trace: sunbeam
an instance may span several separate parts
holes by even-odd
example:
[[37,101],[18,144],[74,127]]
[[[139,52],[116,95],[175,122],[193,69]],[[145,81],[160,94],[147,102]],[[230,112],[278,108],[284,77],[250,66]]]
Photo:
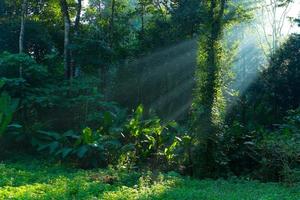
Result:
[[[191,39],[169,47],[159,50],[139,59],[130,62],[126,65],[125,69],[133,69],[140,74],[137,79],[125,79],[119,85],[119,91],[127,91],[131,88],[136,87],[140,96],[136,97],[138,104],[148,105],[149,109],[154,110],[166,117],[173,114],[176,110],[181,109],[181,104],[185,105],[187,101],[190,101],[193,87],[193,78],[196,61],[197,44],[196,39]],[[126,103],[131,100],[125,99]]]

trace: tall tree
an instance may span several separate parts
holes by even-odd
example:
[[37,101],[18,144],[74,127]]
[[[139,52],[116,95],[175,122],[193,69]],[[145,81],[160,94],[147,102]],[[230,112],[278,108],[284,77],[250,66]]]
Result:
[[20,27],[19,42],[19,53],[23,53],[24,49],[24,39],[25,23],[26,8],[27,6],[27,0],[23,0],[22,4],[21,13],[21,23]]
[[[271,54],[271,57],[275,53],[283,42],[284,34],[284,28],[287,24],[287,17],[293,2],[293,0],[261,0],[259,3],[259,7],[258,11],[260,11],[257,18],[260,19],[256,22],[257,24],[257,30],[263,30],[260,32],[258,32],[262,44],[266,44],[266,49],[263,48],[265,55]],[[290,22],[290,26],[291,24],[293,22]]]
[[[19,43],[19,52],[20,54],[24,52],[24,40],[25,24],[25,20],[27,4],[27,0],[23,0],[21,8],[21,22],[20,26]],[[19,75],[21,79],[23,76],[23,69],[22,65],[20,65],[19,70]]]
[[64,63],[65,77],[69,79],[73,77],[71,75],[72,73],[70,63],[70,52],[69,48],[70,44],[70,32],[71,22],[70,18],[68,5],[66,1],[67,0],[60,0],[60,4],[61,10],[63,16],[64,24]]
[[[75,75],[76,67],[73,53],[71,49],[70,50],[71,38],[71,27],[72,29],[71,22],[69,8],[69,6],[66,0],[60,0],[60,6],[64,21],[64,63],[65,75],[67,79],[72,79]],[[76,15],[74,25],[74,33],[75,37],[77,37],[79,33],[79,29],[80,21],[82,6],[82,0],[78,0],[77,2],[76,9]]]
[[79,34],[79,29],[81,16],[82,6],[82,0],[77,0],[76,11],[76,16],[74,26],[74,30],[75,36]]
[[115,0],[112,0],[111,5],[111,9],[110,24],[109,28],[110,40],[110,47],[113,48],[114,36],[114,29],[115,13],[116,4]]
[[140,20],[141,25],[140,34],[140,39],[142,46],[144,41],[145,27],[145,18],[148,13],[147,12],[148,7],[150,7],[153,3],[152,1],[146,0],[139,0],[137,1],[136,12],[138,13]]
[[[77,0],[76,11],[76,15],[74,25],[74,32],[75,40],[79,35],[80,21],[81,17],[82,5],[82,0]],[[76,64],[73,53],[72,52],[71,50],[71,72],[72,72],[71,76],[74,77],[76,76],[77,72],[79,69],[77,65]]]
[[214,174],[215,166],[215,158],[214,151],[215,145],[217,113],[215,112],[216,106],[220,83],[219,81],[220,69],[220,55],[222,51],[220,43],[222,36],[224,26],[223,25],[224,12],[226,3],[226,0],[212,0],[204,2],[208,11],[206,21],[207,34],[200,36],[200,41],[198,65],[196,87],[196,93],[195,106],[200,107],[201,111],[197,108],[196,116],[198,125],[196,129],[197,135],[204,146],[200,154],[202,157],[200,163],[200,173],[204,175],[211,176]]
[[196,78],[196,86],[194,92],[194,100],[192,104],[194,130],[197,141],[199,151],[197,151],[195,157],[198,157],[195,164],[195,175],[211,177],[216,175],[217,165],[219,162],[217,155],[217,144],[221,126],[224,119],[225,103],[223,92],[223,75],[229,67],[224,55],[228,54],[225,50],[225,46],[223,43],[223,35],[226,28],[233,24],[249,18],[249,14],[243,9],[242,4],[235,3],[235,0],[231,0],[232,2],[228,0],[204,0],[202,3],[203,16],[204,22],[201,35],[199,37],[198,61],[195,78]]
[[240,21],[249,16],[247,14],[240,4],[232,4],[228,2],[230,0],[205,0],[201,2],[203,23],[200,36],[199,37],[199,43],[196,73],[195,75],[196,83],[194,93],[194,99],[192,105],[193,126],[198,149],[195,153],[194,171],[194,175],[198,176],[213,177],[216,173],[218,160],[217,153],[217,144],[220,126],[224,117],[225,103],[222,84],[224,84],[222,76],[228,67],[224,56],[226,53],[223,42],[223,36],[225,28],[229,25]]

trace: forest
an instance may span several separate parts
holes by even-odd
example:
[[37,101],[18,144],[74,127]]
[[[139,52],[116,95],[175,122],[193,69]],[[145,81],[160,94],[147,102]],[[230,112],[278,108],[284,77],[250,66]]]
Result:
[[132,200],[136,199],[171,200],[193,199],[198,200],[300,200],[300,0],[0,0],[0,200],[13,199],[83,199]]

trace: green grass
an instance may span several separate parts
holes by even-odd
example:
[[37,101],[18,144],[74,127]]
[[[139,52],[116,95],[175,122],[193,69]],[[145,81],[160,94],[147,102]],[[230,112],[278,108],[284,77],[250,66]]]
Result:
[[204,200],[300,200],[300,185],[296,185],[292,187],[286,187],[282,185],[274,183],[262,183],[251,181],[245,181],[239,180],[231,181],[219,180],[215,181],[211,180],[204,180],[200,181],[181,177],[174,173],[164,174],[139,173],[135,172],[117,171],[112,169],[102,170],[80,170],[73,168],[38,160],[26,158],[16,161],[5,161],[0,163],[0,199],[31,199],[82,199],[86,200],[91,199],[102,199],[106,200],[123,199],[136,199],[191,200],[195,199]]

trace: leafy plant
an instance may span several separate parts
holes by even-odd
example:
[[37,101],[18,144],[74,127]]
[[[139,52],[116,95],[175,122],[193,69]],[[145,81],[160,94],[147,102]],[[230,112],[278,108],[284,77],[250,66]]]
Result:
[[128,122],[125,126],[125,131],[129,136],[131,143],[134,144],[135,150],[135,158],[137,163],[151,161],[154,166],[158,164],[161,161],[167,161],[173,159],[174,157],[175,150],[179,143],[179,141],[176,137],[176,132],[175,127],[178,125],[173,121],[167,123],[163,123],[159,118],[155,116],[151,116],[147,119],[144,114],[144,109],[142,105],[139,105]]
[[52,154],[62,159],[68,159],[73,160],[83,167],[87,167],[106,166],[109,164],[116,164],[119,157],[122,153],[128,146],[122,144],[122,128],[118,126],[118,118],[109,112],[104,112],[101,122],[101,126],[95,131],[88,127],[84,128],[81,132],[77,132],[72,130],[67,131],[62,134],[56,132],[44,131],[39,131],[33,136],[32,141],[32,145],[36,147],[38,151],[48,151],[48,153]]
[[[13,117],[13,115],[16,110],[18,106],[18,100],[12,99],[6,92],[2,92],[0,95],[0,136],[3,135],[7,128],[11,122]],[[4,81],[0,80],[0,90],[4,84]]]

